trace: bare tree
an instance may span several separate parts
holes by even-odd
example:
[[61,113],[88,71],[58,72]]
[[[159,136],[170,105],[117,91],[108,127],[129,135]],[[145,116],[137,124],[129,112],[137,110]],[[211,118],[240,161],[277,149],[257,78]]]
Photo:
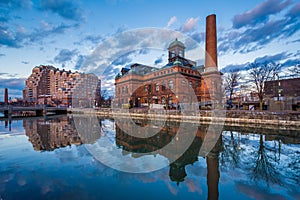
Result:
[[257,63],[255,62],[250,64],[250,68],[249,73],[250,81],[254,83],[255,84],[255,88],[259,98],[260,108],[261,111],[263,106],[264,92],[264,86],[266,81],[274,80],[276,75],[278,76],[279,71],[281,66],[279,64],[275,64],[271,62],[267,62],[263,64]]
[[229,93],[229,99],[231,102],[232,98],[232,97],[236,89],[239,84],[239,80],[241,79],[241,76],[239,72],[229,72],[224,78],[225,90],[228,95]]
[[266,147],[264,145],[263,135],[261,133],[260,135],[260,142],[259,149],[256,156],[257,156],[257,158],[255,162],[255,165],[253,169],[253,178],[256,179],[260,179],[265,180],[269,185],[269,182],[274,183],[280,183],[278,175],[279,174],[276,170],[275,165],[274,167],[274,162],[270,161],[272,160],[266,151]]
[[292,74],[293,73],[294,76],[300,76],[300,64],[298,64],[300,63],[296,64],[293,68],[289,70]]

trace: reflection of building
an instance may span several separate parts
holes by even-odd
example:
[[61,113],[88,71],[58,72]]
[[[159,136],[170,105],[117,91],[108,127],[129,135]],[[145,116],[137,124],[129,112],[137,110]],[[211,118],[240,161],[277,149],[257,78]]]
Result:
[[265,97],[266,95],[265,101],[268,106],[269,111],[270,110],[296,110],[300,108],[300,78],[295,78],[291,79],[286,79],[269,81],[265,82]]
[[[165,150],[167,149],[162,148],[175,141],[171,140],[179,140],[184,139],[184,137],[178,138],[179,126],[183,126],[177,122],[170,122],[168,121],[165,126],[161,128],[159,133],[151,137],[145,138],[138,138],[130,135],[125,132],[131,128],[128,122],[119,122],[120,125],[116,124],[116,142],[117,146],[128,152],[132,152],[131,156],[140,156],[134,153],[150,153],[157,150],[157,153],[171,160],[173,159],[174,153],[176,154],[176,145],[171,148],[175,151]],[[170,164],[169,174],[170,180],[178,183],[183,182],[187,174],[185,169],[187,165],[192,164],[198,160],[199,156],[199,151],[202,145],[202,143],[206,134],[207,128],[206,126],[200,126],[197,131],[196,136],[192,143],[186,151],[182,152],[180,147],[177,149],[179,150],[177,154],[178,158]],[[207,178],[208,178],[207,182],[209,189],[210,196],[214,195],[211,193],[215,193],[214,196],[218,195],[219,169],[219,151],[221,150],[221,146],[222,140],[219,138],[216,145],[206,158],[207,160]],[[143,127],[147,124],[143,121],[139,121],[139,125]],[[186,126],[190,126],[192,125],[187,123]],[[126,131],[122,131],[125,129]]]
[[[87,74],[83,74],[76,72],[61,70],[52,66],[45,66],[41,65],[33,68],[32,73],[26,81],[25,88],[23,92],[23,98],[26,103],[40,104],[61,105],[72,106],[72,99],[75,90],[82,90],[83,88],[89,91],[87,87],[94,87],[90,84],[94,84],[100,88],[100,84],[98,84],[98,79],[95,75]],[[93,97],[93,103],[96,91],[95,89],[93,94],[80,92],[82,95],[86,95],[85,98],[88,99]],[[91,77],[96,80],[91,82],[86,81]],[[96,90],[100,92],[100,89]]]
[[119,73],[115,79],[115,96],[116,104],[121,105],[135,106],[138,107],[143,105],[158,104],[169,106],[173,103],[189,103],[202,102],[203,105],[210,105],[214,102],[218,102],[220,96],[221,80],[221,74],[218,70],[217,66],[216,25],[216,15],[211,15],[207,17],[205,66],[197,66],[196,62],[190,60],[185,58],[185,48],[184,44],[176,39],[169,45],[168,50],[169,59],[167,64],[163,67],[159,69],[154,67],[138,64],[133,64],[130,69],[123,68],[120,75]]
[[25,134],[29,137],[29,140],[32,144],[35,150],[42,150],[51,151],[57,148],[69,146],[72,144],[78,145],[82,143],[82,142],[71,120],[69,120],[67,116],[62,118],[57,118],[46,120],[42,119],[32,120],[24,120],[23,125],[25,130]]

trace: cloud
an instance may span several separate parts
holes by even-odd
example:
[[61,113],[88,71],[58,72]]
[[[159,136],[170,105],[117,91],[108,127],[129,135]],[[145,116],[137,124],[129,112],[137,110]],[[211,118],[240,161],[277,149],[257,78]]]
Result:
[[49,26],[49,28],[47,29],[35,29],[33,33],[29,34],[25,39],[29,38],[27,39],[31,42],[35,42],[40,41],[45,38],[48,37],[59,34],[61,34],[65,33],[65,31],[69,29],[78,27],[79,25],[78,23],[72,24],[68,24],[62,23],[56,26]]
[[139,52],[139,54],[144,55],[148,54],[150,51],[149,49],[141,49]]
[[18,33],[15,33],[10,30],[9,29],[8,27],[0,24],[0,46],[4,46],[17,48],[21,47],[20,42],[18,41],[22,41],[22,34]]
[[[106,39],[101,42],[90,55],[87,55],[83,62],[80,66],[80,70],[90,73],[94,73],[99,76],[104,76],[104,79],[109,80],[111,79],[114,80],[115,75],[120,72],[120,67],[125,67],[120,65],[127,65],[136,54],[144,54],[149,52],[146,49],[156,49],[163,50],[167,51],[169,44],[174,41],[176,37],[186,45],[187,54],[192,45],[194,51],[197,51],[198,56],[202,49],[195,49],[195,43],[197,42],[191,43],[186,41],[191,41],[190,37],[182,33],[166,29],[150,28],[144,28],[142,29],[138,29],[127,31],[117,34],[112,37]],[[111,67],[118,70],[110,70],[111,74],[107,74],[106,68]],[[132,53],[132,57],[128,55]],[[149,65],[152,63],[144,63]],[[193,59],[192,56],[188,58]],[[115,58],[119,58],[116,61]],[[112,83],[111,87],[114,87]]]
[[[288,54],[287,52],[284,52],[273,55],[267,55],[260,57],[256,58],[253,62],[260,63],[272,62],[276,64],[282,64],[282,67],[288,67],[293,65],[291,64],[295,64],[297,60],[289,60],[282,62],[282,61],[294,56],[293,54]],[[250,63],[248,62],[240,64],[230,64],[224,67],[221,71],[224,73],[242,71],[246,71],[250,69],[249,66]]]
[[194,30],[196,26],[198,21],[199,21],[200,18],[199,17],[195,18],[191,17],[193,18],[190,18],[186,21],[184,25],[182,25],[182,26],[179,30],[182,32],[187,33],[185,32],[190,32]]
[[0,78],[0,84],[2,88],[7,88],[11,89],[18,90],[22,91],[24,89],[25,85],[25,78],[8,78],[6,79]]
[[239,64],[230,64],[226,66],[221,70],[223,73],[234,72],[243,71],[248,70],[247,66],[249,65],[248,61],[247,63]]
[[15,29],[17,30],[12,30],[10,26],[14,26],[9,22],[13,19],[18,18],[18,16],[11,17],[11,12],[17,10],[31,8],[32,4],[31,0],[17,1],[19,0],[7,0],[3,1],[0,1],[0,47],[3,46],[17,48],[21,47],[20,40],[21,42],[24,35],[21,30]]
[[86,58],[87,57],[83,55],[79,55],[78,57],[74,68],[76,69],[74,70],[79,70],[81,67]]
[[77,27],[80,25],[78,24],[71,24],[69,25],[67,24],[62,23],[56,26],[51,26],[49,25],[47,29],[43,28],[38,28],[34,29],[31,33],[25,34],[23,30],[12,31],[10,27],[3,25],[0,24],[0,47],[3,46],[14,48],[20,48],[24,46],[24,45],[28,45],[32,43],[38,42],[44,39],[44,38],[48,38],[54,35],[61,34],[63,34],[66,30]]
[[3,0],[5,1],[0,1],[0,7],[2,7],[12,9],[25,8],[29,8],[33,5],[32,4],[31,0],[21,0],[23,1],[15,0]]
[[70,20],[79,21],[83,19],[83,11],[75,1],[71,0],[41,0],[40,3],[40,8],[43,10],[51,11],[51,12],[55,13],[64,18]]
[[112,65],[125,65],[131,62],[132,60],[130,57],[130,56],[132,52],[121,56],[114,60],[113,59]]
[[234,16],[233,21],[233,28],[237,29],[242,27],[245,26],[254,26],[261,23],[268,21],[270,15],[279,13],[281,11],[290,5],[291,5],[292,1],[290,0],[283,1],[281,0],[268,0],[258,5],[253,9],[244,13],[240,14]]
[[188,35],[190,36],[190,37],[199,43],[206,41],[205,40],[205,32],[196,32],[198,31],[194,32]]
[[292,55],[293,54],[288,54],[285,52],[283,52],[278,54],[272,55],[268,55],[261,57],[256,58],[255,61],[257,63],[273,62],[276,63],[287,58],[288,57]]
[[2,53],[1,54],[0,52],[0,57],[2,57],[6,55]]
[[282,63],[282,66],[283,68],[295,66],[298,64],[299,64],[300,60],[299,62],[299,59],[290,59],[286,60],[286,61]]
[[29,61],[23,61],[20,63],[26,64],[26,65],[30,63]]
[[173,16],[173,18],[172,16],[168,22],[166,27],[168,28],[177,21],[177,17],[175,16]]
[[94,44],[96,44],[100,42],[101,42],[102,38],[103,40],[102,36],[98,35],[89,35],[85,37],[84,40],[84,41],[88,41]]
[[162,54],[161,56],[157,58],[154,62],[154,65],[157,65],[162,63],[163,62],[163,58],[165,55],[166,54]]
[[[64,33],[68,29],[78,27],[79,23],[72,24],[68,24],[64,22],[52,25],[42,20],[39,28],[33,28],[31,27],[27,29],[33,31],[26,32],[24,27],[18,27],[16,24],[15,19],[20,19],[23,17],[17,16],[11,16],[13,11],[19,10],[22,11],[32,8],[38,9],[38,11],[50,11],[58,14],[66,19],[78,21],[82,18],[82,11],[79,7],[74,1],[70,0],[42,0],[38,3],[34,1],[28,0],[24,0],[20,1],[16,0],[7,0],[3,1],[0,1],[0,47],[3,46],[14,48],[20,48],[33,42],[41,41],[43,39],[47,37],[51,37],[52,35]],[[34,3],[39,5],[33,5]]]
[[236,189],[242,194],[248,195],[246,196],[253,199],[285,199],[286,197],[280,194],[272,193],[269,191],[263,189],[259,187],[252,187],[254,186],[247,183],[240,182],[236,182],[235,185]]
[[245,29],[241,29],[237,30],[235,29],[231,29],[224,31],[219,39],[219,44],[218,49],[221,54],[226,54],[226,52],[233,50],[235,54],[237,52],[244,54],[263,48],[268,44],[273,41],[280,41],[280,39],[285,39],[290,37],[300,30],[300,25],[297,18],[300,14],[299,4],[297,4],[287,12],[284,18],[280,18],[280,17],[276,19],[270,20],[261,25],[258,25],[251,28]]
[[300,2],[299,2],[295,5],[294,5],[286,15],[288,17],[294,18],[298,18],[300,13]]
[[57,56],[54,57],[54,61],[58,63],[64,63],[68,61],[71,61],[74,56],[78,54],[78,52],[75,48],[74,50],[62,49]]

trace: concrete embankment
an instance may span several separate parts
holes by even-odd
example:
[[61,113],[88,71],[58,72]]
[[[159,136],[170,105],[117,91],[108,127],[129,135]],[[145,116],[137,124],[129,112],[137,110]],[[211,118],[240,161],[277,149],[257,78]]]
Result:
[[181,112],[174,110],[161,110],[129,109],[101,109],[97,110],[89,109],[72,109],[71,113],[84,114],[94,114],[98,116],[113,118],[123,118],[121,117],[127,118],[129,117],[133,118],[149,119],[156,120],[162,119],[163,120],[167,119],[176,121],[180,121],[198,123],[211,123],[228,125],[233,126],[242,126],[259,127],[263,127],[268,128],[270,125],[274,130],[274,127],[280,129],[290,128],[294,127],[295,128],[300,129],[300,112],[279,112],[261,111],[227,110],[203,110],[187,112]]

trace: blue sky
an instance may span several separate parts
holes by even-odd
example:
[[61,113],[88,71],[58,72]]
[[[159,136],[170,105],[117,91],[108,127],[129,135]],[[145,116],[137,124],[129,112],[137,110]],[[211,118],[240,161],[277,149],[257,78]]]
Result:
[[[42,64],[85,72],[93,72],[102,77],[104,74],[111,80],[105,83],[107,87],[112,83],[112,79],[120,68],[135,62],[142,62],[149,65],[160,67],[166,62],[167,55],[166,50],[167,45],[177,37],[187,43],[187,38],[193,39],[193,45],[201,49],[205,48],[204,44],[205,26],[205,17],[213,13],[217,15],[219,68],[224,71],[238,68],[243,70],[250,62],[271,60],[286,67],[293,66],[299,62],[300,56],[300,18],[300,1],[292,0],[263,0],[240,1],[236,0],[218,1],[191,0],[187,1],[171,0],[110,0],[96,1],[88,0],[84,1],[68,0],[0,0],[0,100],[2,100],[5,87],[9,88],[9,97],[22,96],[24,81],[30,74],[33,67]],[[197,60],[200,65],[203,61],[203,54],[195,48],[186,43],[188,52],[185,57]]]

